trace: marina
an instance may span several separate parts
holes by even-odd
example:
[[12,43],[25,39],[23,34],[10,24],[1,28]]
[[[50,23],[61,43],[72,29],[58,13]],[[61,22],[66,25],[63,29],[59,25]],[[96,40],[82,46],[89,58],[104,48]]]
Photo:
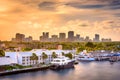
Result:
[[[87,80],[119,80],[119,76],[120,72],[118,70],[120,69],[119,65],[120,67],[120,62],[116,62],[112,64],[108,61],[100,62],[96,62],[97,61],[93,62],[89,62],[91,63],[83,62],[79,62],[79,64],[75,65],[75,68],[67,69],[58,70],[56,71],[48,69],[43,71],[38,71],[25,73],[21,73],[12,75],[0,76],[0,80],[51,80],[49,79],[54,80],[84,80],[82,79]],[[52,76],[54,77],[51,77]]]

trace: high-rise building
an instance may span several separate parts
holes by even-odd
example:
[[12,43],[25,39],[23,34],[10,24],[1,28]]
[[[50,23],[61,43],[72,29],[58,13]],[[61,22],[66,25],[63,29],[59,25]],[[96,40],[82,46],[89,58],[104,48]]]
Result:
[[104,38],[100,39],[103,41],[101,42],[111,42],[112,41],[111,38],[107,39],[106,37],[106,39]]
[[76,34],[75,38],[74,36],[74,41],[77,42],[81,41],[80,40],[80,34]]
[[26,37],[24,41],[27,42],[31,42],[32,40],[32,36],[28,36],[30,37]]
[[76,34],[76,38],[79,39],[80,39],[80,34]]
[[71,41],[69,42],[74,41],[74,31],[69,31],[68,34],[68,41]]
[[59,41],[65,41],[66,38],[66,34],[64,33],[59,33]]
[[93,41],[98,42],[100,41],[100,37],[99,34],[95,34],[95,39],[94,37]]
[[89,36],[86,36],[85,41],[88,42],[90,41]]
[[25,37],[25,35],[24,34],[16,33],[16,41],[20,42],[24,41]]
[[49,32],[43,32],[43,34],[44,35],[40,36],[40,41],[43,42],[48,42],[49,40]]
[[52,35],[51,40],[51,42],[58,42],[58,35]]

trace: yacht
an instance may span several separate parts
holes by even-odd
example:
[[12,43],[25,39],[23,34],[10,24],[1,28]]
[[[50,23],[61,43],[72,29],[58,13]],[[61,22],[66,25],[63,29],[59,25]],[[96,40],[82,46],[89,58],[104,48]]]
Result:
[[59,56],[59,57],[53,59],[51,63],[53,65],[49,68],[52,69],[61,69],[70,68],[74,68],[74,64],[75,60],[70,59],[67,57],[63,56]]
[[82,51],[84,52],[81,52],[77,59],[79,61],[89,61],[87,62],[91,61],[95,61],[95,58],[90,54],[92,53],[86,53],[86,51]]
[[83,55],[85,56],[79,56],[77,60],[80,61],[95,61],[95,58],[91,57],[87,55]]

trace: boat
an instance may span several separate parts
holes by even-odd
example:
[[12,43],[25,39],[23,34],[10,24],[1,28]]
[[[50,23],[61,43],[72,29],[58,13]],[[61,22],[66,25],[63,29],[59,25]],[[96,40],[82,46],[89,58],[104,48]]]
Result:
[[95,58],[90,54],[92,53],[86,53],[86,51],[84,51],[80,53],[77,59],[79,61],[87,61],[85,62],[95,61]]
[[59,56],[59,57],[53,59],[51,63],[52,65],[50,68],[50,69],[55,70],[69,68],[74,68],[74,64],[75,60],[70,59],[67,57],[63,56]]
[[120,61],[120,53],[115,53],[117,54],[112,54],[112,55],[109,60],[111,62],[115,62]]
[[95,58],[85,55],[83,56],[78,57],[78,61],[95,61]]

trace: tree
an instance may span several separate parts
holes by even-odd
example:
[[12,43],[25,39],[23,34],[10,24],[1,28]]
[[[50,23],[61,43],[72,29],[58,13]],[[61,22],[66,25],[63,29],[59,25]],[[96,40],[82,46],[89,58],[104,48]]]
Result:
[[57,58],[57,55],[54,51],[52,54],[52,58]]
[[86,49],[84,46],[81,46],[77,48],[77,53],[78,53]]
[[37,65],[38,56],[34,53],[32,53],[32,57],[31,55],[30,60],[35,60]]
[[73,58],[73,57],[72,53],[67,53],[69,54],[65,54],[65,56],[71,59]]
[[24,48],[23,51],[31,51],[33,49],[31,48]]
[[87,42],[85,46],[87,47],[94,48],[95,46],[92,42],[88,42],[88,44]]
[[5,56],[5,52],[2,50],[0,50],[0,57]]
[[48,56],[46,53],[45,55],[45,52],[42,53],[43,64],[46,58],[47,60]]
[[65,54],[66,53],[62,52],[62,56],[65,56]]

